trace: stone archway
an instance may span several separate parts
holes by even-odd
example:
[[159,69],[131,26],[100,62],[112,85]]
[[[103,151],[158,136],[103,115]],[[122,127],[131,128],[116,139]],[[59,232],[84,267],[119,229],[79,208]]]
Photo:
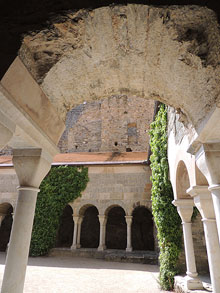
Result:
[[4,218],[1,223],[0,230],[0,251],[6,251],[10,238],[11,231],[13,220],[13,207],[8,203],[3,203],[5,204],[1,204],[0,207],[1,213],[4,209]]
[[60,221],[60,225],[58,230],[56,243],[56,247],[71,247],[73,238],[74,226],[73,219],[72,214],[73,216],[73,210],[71,206],[69,205],[67,205],[64,209]]
[[176,174],[176,193],[178,197],[178,199],[191,199],[190,195],[186,192],[190,187],[190,182],[189,173],[186,166],[185,162],[181,160],[178,164]]
[[[92,101],[118,94],[126,94],[150,99],[159,100],[178,109],[184,121],[189,122],[196,128],[215,104],[218,96],[220,81],[217,77],[220,57],[219,49],[220,36],[218,32],[218,24],[214,13],[206,8],[186,6],[182,7],[172,6],[168,8],[131,4],[123,6],[103,7],[89,11],[81,11],[69,13],[64,16],[65,21],[61,22],[52,21],[50,30],[42,30],[34,35],[27,35],[20,50],[20,57],[37,81],[41,83],[43,89],[60,114],[64,119],[68,110],[86,101]],[[55,37],[51,37],[54,33]]]
[[98,216],[98,209],[94,206],[88,206],[84,213],[83,220],[81,226],[81,230],[80,243],[82,248],[97,248],[99,244],[99,236],[100,226]]
[[107,215],[106,234],[106,245],[107,249],[126,249],[127,239],[127,225],[125,219],[125,212],[123,208],[119,206],[115,206],[110,209],[109,210]]
[[135,208],[132,214],[133,215],[132,226],[131,231],[132,245],[133,250],[154,250],[154,230],[153,223],[152,214],[146,207],[142,206]]

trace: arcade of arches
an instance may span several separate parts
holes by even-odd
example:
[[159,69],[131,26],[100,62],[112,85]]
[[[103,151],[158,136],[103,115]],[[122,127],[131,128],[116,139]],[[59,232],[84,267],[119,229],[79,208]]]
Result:
[[[147,250],[154,250],[155,243],[154,228],[152,214],[146,207],[142,206],[135,208],[132,214],[127,216],[123,208],[119,206],[111,206],[106,208],[107,212],[106,215],[100,215],[98,209],[94,206],[85,207],[84,213],[80,215],[74,215],[71,207],[69,204],[64,210],[57,238],[57,247],[62,247],[83,248],[98,248],[99,250],[108,249],[126,249],[127,251],[138,250],[146,251]],[[102,236],[103,231],[105,231],[105,237]],[[73,238],[74,232],[76,235],[76,239]]]
[[[18,187],[18,192],[1,293],[22,293],[23,289],[36,200],[40,184],[50,169],[54,156],[59,152],[57,145],[65,128],[64,120],[68,111],[80,104],[108,98],[115,95],[122,95],[162,101],[170,106],[168,132],[168,156],[170,171],[170,177],[174,193],[174,202],[182,220],[187,271],[185,281],[187,289],[201,288],[202,284],[198,276],[195,257],[191,225],[191,216],[195,205],[199,210],[204,228],[204,236],[213,291],[219,293],[220,283],[220,148],[220,74],[220,37],[218,20],[214,12],[206,7],[192,6],[179,6],[157,7],[137,4],[121,5],[114,5],[91,10],[69,11],[49,20],[46,28],[42,27],[25,35],[17,57],[1,80],[0,87],[0,149],[8,145],[13,148],[13,165]],[[115,212],[122,221],[122,212],[113,207],[109,212],[109,222],[105,225],[107,213],[97,205],[97,210],[91,207],[92,185],[89,190],[83,199],[75,202],[73,208],[73,216],[78,217],[77,228],[73,234],[73,245],[78,244],[80,231],[88,228],[88,218],[99,219],[100,227],[99,246],[102,250],[106,244],[114,245],[107,229],[114,223],[110,215]],[[130,194],[122,183],[116,183],[112,205],[120,205],[127,217],[133,216],[135,226],[139,221],[137,214],[143,211],[127,209],[123,201],[131,202]],[[134,241],[134,235],[128,238],[129,230],[132,235],[131,218],[126,218],[127,228],[127,246],[131,238],[136,246],[139,240]],[[132,143],[136,140],[137,132],[131,123],[129,131]],[[15,193],[14,184],[8,184],[2,195]],[[100,179],[100,185],[95,186],[104,192],[105,185]],[[89,245],[84,233],[83,239],[84,245]],[[96,171],[91,168],[94,177],[98,177]],[[86,216],[84,225],[81,211]],[[125,227],[123,218],[120,229]],[[8,174],[8,163],[4,170]],[[63,238],[59,236],[57,240],[62,242]],[[6,188],[13,188],[9,193]],[[61,226],[59,235],[63,233]]]

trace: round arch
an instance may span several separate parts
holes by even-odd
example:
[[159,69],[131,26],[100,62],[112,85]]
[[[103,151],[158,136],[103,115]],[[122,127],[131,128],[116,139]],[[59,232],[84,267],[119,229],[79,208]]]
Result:
[[188,170],[184,162],[185,161],[180,161],[177,167],[176,176],[176,191],[177,199],[190,199],[191,197],[190,195],[186,193],[186,191],[189,187],[190,189],[190,180]]
[[[167,9],[142,5],[129,4],[125,6],[102,7],[80,14],[80,21],[72,22],[71,17],[67,17],[66,23],[54,23],[54,33],[59,36],[55,39],[54,53],[51,45],[50,59],[45,49],[52,30],[37,33],[34,37],[26,36],[20,51],[20,55],[23,61],[37,80],[41,83],[45,92],[64,119],[68,110],[86,101],[90,101],[117,94],[126,94],[152,99],[159,100],[180,110],[194,126],[201,122],[207,113],[207,105],[213,105],[220,89],[220,77],[217,78],[216,69],[219,63],[220,55],[218,50],[220,37],[218,31],[218,23],[213,12],[205,8],[174,7]],[[206,48],[213,48],[201,55],[199,52],[204,50],[204,43]],[[72,37],[72,29],[76,32],[77,38]],[[73,12],[72,19],[79,19]],[[41,58],[33,58],[40,55]],[[201,38],[203,42],[199,42]]]
[[72,219],[73,214],[73,210],[71,206],[69,205],[67,205],[64,209],[60,219],[60,225],[57,233],[56,246],[59,247],[69,247],[72,245],[74,228],[73,217]]
[[127,226],[126,222],[125,217],[126,214],[124,209],[121,206],[117,205],[110,205],[106,210],[107,219],[106,228],[106,245],[107,249],[126,249],[127,239]]
[[133,210],[132,217],[133,215],[131,231],[132,243],[133,250],[149,250],[153,251],[155,248],[154,241],[155,243],[154,236],[154,229],[153,216],[150,210],[144,206],[138,206]]
[[80,210],[80,215],[83,215],[83,220],[81,226],[81,230],[80,243],[82,248],[97,248],[99,244],[100,225],[98,215],[99,213],[97,208],[93,205],[84,205]]
[[125,213],[125,215],[128,215],[129,213],[129,207],[128,207],[121,201],[109,201],[108,204],[109,205],[105,208],[104,208],[102,212],[103,212],[103,214],[107,216],[110,210],[114,207],[119,207],[123,209]]
[[85,212],[89,207],[93,207],[94,206],[97,210],[99,215],[99,207],[97,206],[95,201],[93,202],[84,202],[79,205],[80,206],[74,207],[73,206],[74,214],[77,215],[84,216]]

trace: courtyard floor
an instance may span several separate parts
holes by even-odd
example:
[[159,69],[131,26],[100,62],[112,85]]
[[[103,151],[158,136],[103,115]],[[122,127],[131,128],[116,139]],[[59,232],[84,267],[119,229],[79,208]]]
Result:
[[[27,269],[24,293],[107,293],[125,293],[129,292],[136,293],[154,293],[165,292],[159,290],[157,281],[158,273],[158,266],[154,265],[125,263],[111,262],[103,260],[75,257],[56,256],[56,257],[51,256],[49,257],[44,257],[30,258],[28,267]],[[0,253],[0,281],[3,277],[5,258],[5,253]]]

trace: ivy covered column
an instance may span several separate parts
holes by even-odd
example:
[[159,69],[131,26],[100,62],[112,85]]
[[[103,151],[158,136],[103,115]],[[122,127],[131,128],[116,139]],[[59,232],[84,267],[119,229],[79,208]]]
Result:
[[194,199],[195,204],[201,214],[204,227],[204,231],[206,242],[207,251],[210,273],[211,281],[214,293],[219,293],[220,287],[220,249],[216,221],[213,203],[211,194],[208,189],[208,186],[195,186],[187,190],[187,191]]
[[152,175],[151,179],[152,183],[152,188],[151,192],[152,196],[152,211],[158,234],[157,235],[160,251],[159,259],[160,261],[160,269],[159,282],[163,290],[172,290],[174,285],[174,277],[177,273],[177,263],[181,249],[182,237],[181,220],[176,209],[173,205],[172,202],[174,198],[171,184],[169,180],[169,171],[167,155],[167,108],[165,105],[161,104],[158,112],[153,123],[151,123],[150,136],[150,145],[152,153],[150,158],[151,164]]
[[106,249],[105,240],[106,234],[106,230],[107,216],[105,215],[99,215],[98,218],[99,216],[100,228],[100,234],[99,245],[98,250],[100,251],[104,251],[102,250]]
[[193,199],[180,199],[178,200],[174,200],[173,203],[177,208],[177,210],[181,218],[182,222],[183,231],[184,237],[185,255],[186,259],[187,273],[186,271],[187,276],[185,280],[186,282],[186,289],[189,290],[202,289],[203,287],[202,283],[198,277],[196,266],[194,250],[191,224],[192,226],[191,220],[193,212],[193,209],[194,203]]
[[42,149],[36,149],[19,149],[13,151],[13,162],[20,186],[18,188],[18,196],[12,228],[9,247],[7,255],[1,293],[22,293],[23,291],[25,277],[29,251],[30,242],[35,209],[35,206],[40,183],[51,167],[52,157],[48,154],[43,153]]
[[78,224],[79,216],[73,216],[74,228],[73,238],[73,242],[71,248],[73,250],[77,248],[77,240]]
[[131,236],[131,228],[133,216],[125,216],[126,221],[127,225],[127,244],[126,251],[132,251]]

